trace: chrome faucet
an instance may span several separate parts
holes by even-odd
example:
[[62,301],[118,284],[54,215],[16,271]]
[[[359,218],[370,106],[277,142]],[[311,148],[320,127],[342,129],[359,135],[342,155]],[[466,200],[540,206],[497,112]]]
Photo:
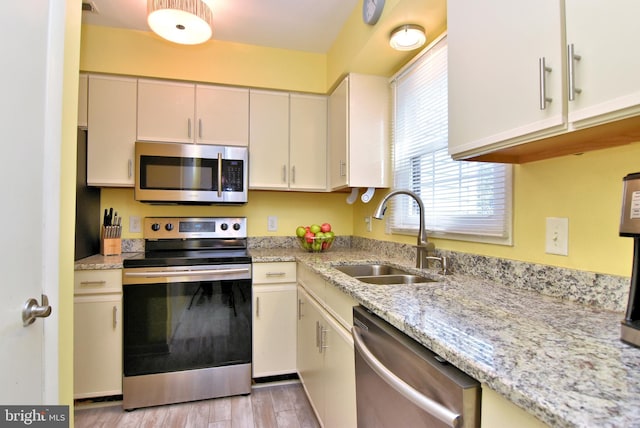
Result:
[[[417,238],[417,254],[416,267],[422,269],[428,267],[428,260],[433,257],[429,256],[429,255],[435,248],[434,244],[427,241],[426,229],[424,223],[424,213],[425,211],[423,202],[419,196],[413,192],[408,190],[399,189],[392,191],[384,197],[374,212],[373,217],[380,220],[385,215],[387,201],[394,196],[401,194],[407,195],[414,199],[417,203],[419,208],[419,230]],[[443,271],[445,270],[446,262],[443,262]]]

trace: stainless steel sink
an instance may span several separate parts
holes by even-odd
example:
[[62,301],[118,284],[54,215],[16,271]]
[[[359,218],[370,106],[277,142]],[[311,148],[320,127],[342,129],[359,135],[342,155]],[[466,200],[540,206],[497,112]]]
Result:
[[410,284],[431,282],[435,282],[435,280],[419,275],[413,274],[407,271],[389,265],[379,264],[361,264],[357,265],[352,265],[334,266],[334,268],[363,282],[379,285],[393,285]]
[[408,274],[408,272],[389,265],[375,264],[360,264],[356,265],[333,266],[338,270],[352,277],[364,277],[386,275],[397,275]]

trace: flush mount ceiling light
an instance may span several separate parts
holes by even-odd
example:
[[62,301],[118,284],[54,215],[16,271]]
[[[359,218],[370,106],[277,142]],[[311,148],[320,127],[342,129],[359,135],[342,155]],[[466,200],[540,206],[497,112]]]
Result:
[[390,39],[390,46],[396,50],[407,51],[421,47],[426,41],[426,37],[424,28],[418,25],[410,24],[406,24],[395,29],[391,32]]
[[174,43],[191,45],[203,43],[211,38],[212,32],[212,15],[210,7],[203,0],[148,0],[147,8],[148,10],[148,23],[150,28],[158,35]]

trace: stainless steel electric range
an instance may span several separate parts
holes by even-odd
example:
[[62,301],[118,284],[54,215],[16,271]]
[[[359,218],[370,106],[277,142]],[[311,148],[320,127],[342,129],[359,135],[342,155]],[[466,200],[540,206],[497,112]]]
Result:
[[124,260],[123,279],[123,408],[128,409],[233,395],[248,394],[251,390],[251,339],[252,335],[251,314],[251,288],[252,264],[247,249],[247,227],[245,218],[168,218],[152,217],[144,220],[145,252]]

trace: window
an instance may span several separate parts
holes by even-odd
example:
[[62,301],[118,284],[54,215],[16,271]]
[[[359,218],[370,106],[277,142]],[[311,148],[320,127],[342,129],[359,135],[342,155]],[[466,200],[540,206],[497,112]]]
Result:
[[[425,223],[430,236],[463,240],[511,244],[511,231],[512,169],[511,165],[477,162],[454,161],[448,154],[447,65],[447,42],[444,36],[432,44],[392,79],[394,105],[393,112],[393,159],[395,188],[411,190],[422,198],[425,206]],[[416,234],[419,222],[417,203],[410,198],[398,196],[391,201],[394,208],[390,211],[387,226],[394,233]]]

